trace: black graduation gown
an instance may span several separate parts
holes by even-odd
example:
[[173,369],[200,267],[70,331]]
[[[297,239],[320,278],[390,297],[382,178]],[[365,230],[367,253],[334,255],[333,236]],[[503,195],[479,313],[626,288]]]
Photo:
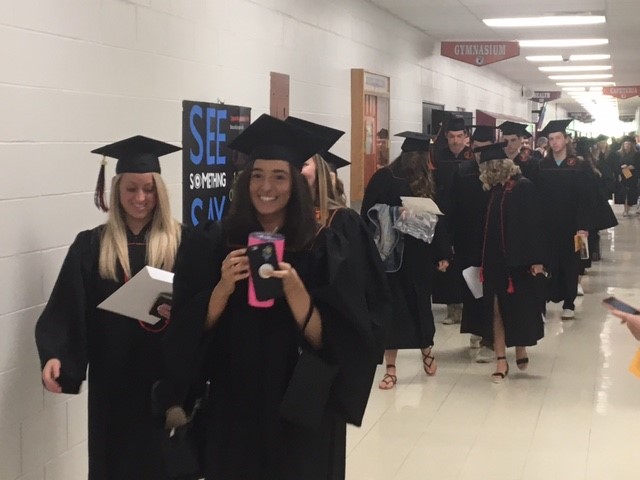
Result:
[[[481,263],[484,222],[489,193],[483,189],[479,176],[479,168],[476,161],[466,161],[459,164],[458,170],[453,177],[450,193],[451,209],[448,216],[450,231],[452,235],[456,261],[461,270],[473,266],[480,267]],[[482,299],[475,299],[463,278],[461,282],[461,291],[463,303],[463,308],[461,326],[461,333],[470,333],[481,336],[486,340],[491,341],[492,337],[492,329],[487,327],[490,323],[481,319],[485,314]]]
[[[612,153],[612,160],[618,180],[616,191],[614,198],[616,204],[620,204],[635,205],[638,199],[638,181],[640,177],[640,154],[634,150],[628,155],[624,156],[620,150]],[[622,165],[626,165],[634,167],[629,178],[625,178],[622,172]]]
[[[155,428],[150,409],[150,390],[154,381],[161,377],[162,369],[160,343],[166,324],[164,320],[151,327],[133,319],[95,308],[96,306],[118,289],[123,283],[102,279],[97,272],[101,234],[103,230],[101,226],[92,230],[81,232],[70,247],[49,300],[36,326],[36,340],[42,366],[51,358],[60,358],[62,373],[61,382],[64,393],[78,393],[88,365],[88,434],[89,480],[153,480],[166,478],[159,445],[155,443]],[[133,275],[145,266],[147,228],[137,236],[127,231],[129,259]]]
[[510,180],[506,186],[500,185],[493,187],[487,208],[483,250],[483,299],[486,312],[485,319],[493,319],[494,311],[494,299],[497,298],[505,329],[506,346],[531,346],[544,336],[544,328],[541,295],[543,291],[540,285],[544,277],[535,277],[530,274],[530,266],[534,264],[545,264],[545,248],[539,239],[543,230],[536,187],[527,179],[519,175]]
[[[447,146],[436,155],[435,169],[433,173],[437,191],[437,196],[441,205],[441,209],[445,215],[445,221],[448,222],[447,216],[452,207],[452,199],[451,188],[454,176],[462,162],[475,161],[475,155],[470,147],[466,147],[456,156]],[[446,272],[434,271],[433,303],[440,304],[457,304],[462,302],[462,292],[463,288],[462,269],[456,256],[454,256],[449,267]]]
[[311,249],[299,252],[285,251],[284,260],[294,266],[311,295],[323,321],[323,349],[317,354],[339,368],[323,418],[321,427],[316,431],[301,427],[280,418],[279,408],[297,362],[299,346],[304,343],[285,299],[277,299],[273,308],[251,308],[247,302],[248,281],[239,282],[216,326],[203,337],[202,330],[211,293],[220,278],[221,263],[229,252],[239,246],[230,244],[219,224],[207,223],[200,228],[180,247],[174,281],[173,319],[163,345],[168,382],[179,390],[203,375],[191,375],[195,369],[204,369],[204,376],[211,378],[212,390],[206,413],[206,478],[214,480],[301,480],[344,479],[346,422],[361,423],[380,352],[369,318],[364,318],[363,293],[361,286],[350,284],[355,277],[348,276],[350,248],[344,237],[331,228],[321,229]]
[[[391,291],[393,310],[393,320],[384,327],[385,349],[425,348],[433,345],[435,326],[431,306],[431,293],[433,285],[434,265],[440,260],[450,258],[450,245],[439,221],[432,244],[427,243],[408,235],[404,235],[404,249],[402,267],[396,272],[387,274]],[[376,204],[385,204],[391,206],[402,206],[400,196],[413,196],[407,180],[394,176],[389,168],[382,168],[375,173],[366,188],[362,204],[361,214],[365,222],[370,223],[366,212]]]
[[547,264],[550,277],[548,282],[549,290],[547,300],[553,302],[564,302],[563,308],[574,309],[574,303],[577,293],[577,284],[580,266],[579,255],[575,250],[574,237],[578,230],[591,230],[596,223],[592,208],[592,199],[588,191],[589,182],[584,162],[576,157],[569,157],[557,166],[552,154],[541,161],[537,184],[540,196],[544,228],[548,238]]

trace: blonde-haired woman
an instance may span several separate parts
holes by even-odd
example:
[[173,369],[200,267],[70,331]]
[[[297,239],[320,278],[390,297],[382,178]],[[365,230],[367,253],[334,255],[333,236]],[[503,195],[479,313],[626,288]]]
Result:
[[500,383],[504,381],[509,371],[506,355],[506,347],[516,346],[516,364],[521,371],[528,367],[527,346],[535,345],[544,335],[540,282],[544,273],[545,248],[541,240],[544,236],[536,188],[531,181],[522,176],[519,168],[512,160],[507,159],[503,149],[506,143],[500,143],[474,149],[480,153],[480,179],[485,190],[490,191],[490,197],[486,211],[483,238],[481,272],[480,276],[483,283],[483,296],[486,315],[482,318],[491,319],[494,335],[494,349],[496,356],[496,369],[491,378],[494,383]]
[[181,226],[171,215],[167,190],[160,174],[159,157],[181,149],[143,136],[136,136],[92,151],[118,159],[110,196],[110,210],[104,202],[104,159],[100,172],[95,198],[96,206],[109,213],[105,224],[78,234],[68,252],[49,300],[36,326],[36,339],[42,366],[42,379],[46,389],[55,393],[78,393],[89,364],[88,421],[89,479],[166,479],[159,446],[154,445],[153,424],[150,408],[150,392],[152,384],[161,376],[160,340],[170,318],[170,305],[164,304],[157,309],[158,323],[152,325],[96,308],[100,303],[147,265],[172,271],[181,237]]

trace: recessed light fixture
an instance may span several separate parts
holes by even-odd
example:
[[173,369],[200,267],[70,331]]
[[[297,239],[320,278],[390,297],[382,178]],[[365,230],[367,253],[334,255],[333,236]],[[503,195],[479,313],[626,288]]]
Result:
[[482,19],[487,26],[504,28],[525,27],[539,27],[562,26],[588,25],[601,24],[606,22],[605,16],[599,15],[559,15],[555,16],[528,17],[510,18],[504,18]]
[[553,39],[531,40],[520,40],[518,44],[522,47],[544,47],[553,48],[576,47],[606,45],[609,43],[609,39],[599,38],[588,38],[586,39]]
[[596,80],[612,78],[614,76],[611,74],[577,74],[575,75],[553,75],[549,76],[549,79],[554,80]]
[[543,72],[592,72],[612,70],[612,66],[607,66],[601,65],[603,66],[551,66],[539,67],[539,70]]
[[[583,55],[570,55],[567,61],[587,61],[606,60],[610,59],[611,55],[609,54],[587,54]],[[561,62],[567,60],[561,55],[535,55],[533,56],[525,56],[526,60],[533,62]]]
[[595,82],[559,82],[555,84],[562,87],[574,87],[583,86],[585,87],[590,86],[588,87],[595,86],[615,86],[615,82],[597,82],[593,81]]

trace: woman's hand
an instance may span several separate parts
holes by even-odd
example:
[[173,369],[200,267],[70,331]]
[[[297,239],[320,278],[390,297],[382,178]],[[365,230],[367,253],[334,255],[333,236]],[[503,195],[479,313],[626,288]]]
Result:
[[248,257],[246,255],[247,248],[231,251],[222,263],[221,270],[221,278],[218,285],[219,285],[227,296],[229,296],[235,291],[235,287],[237,282],[248,278],[250,274]]
[[437,266],[437,270],[444,273],[445,272],[446,272],[449,267],[450,264],[448,260],[444,259],[446,260],[441,260],[439,261]]
[[535,264],[530,267],[530,271],[531,275],[536,276],[544,273],[544,266],[541,264]]
[[60,360],[56,358],[51,358],[53,359],[48,360],[44,367],[42,371],[42,380],[46,389],[51,392],[56,393],[62,393],[62,389],[57,380],[60,376],[61,370],[61,364]]
[[158,306],[157,311],[157,312],[163,319],[168,320],[170,319],[171,311],[171,305],[167,304],[162,304]]
[[614,309],[611,312],[611,313],[622,320],[622,323],[625,323],[632,334],[636,339],[636,340],[640,341],[640,315],[635,315],[627,313]]
[[281,279],[284,292],[287,298],[300,292],[306,293],[306,288],[296,271],[291,264],[284,262],[279,262],[278,266],[280,270],[275,270],[269,275],[272,277]]

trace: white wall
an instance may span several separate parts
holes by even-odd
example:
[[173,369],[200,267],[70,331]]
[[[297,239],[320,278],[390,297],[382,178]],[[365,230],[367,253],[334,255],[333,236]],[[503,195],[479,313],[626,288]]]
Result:
[[[43,392],[33,337],[34,324],[51,290],[67,247],[77,232],[103,221],[91,201],[100,159],[88,152],[96,146],[135,134],[142,134],[177,143],[181,140],[181,100],[186,99],[252,106],[254,118],[269,109],[269,71],[291,75],[291,113],[347,130],[350,125],[350,68],[362,68],[392,77],[391,130],[421,129],[421,101],[444,103],[449,108],[481,109],[528,117],[527,104],[520,97],[520,87],[486,70],[439,57],[436,44],[427,36],[361,0],[104,0],[0,1],[0,103],[2,110],[0,128],[0,217],[3,226],[0,244],[0,480],[74,480],[86,477],[86,392],[76,397],[56,396]],[[179,154],[163,162],[163,173],[170,184],[176,216],[181,212]],[[335,151],[348,157],[350,138],[345,134]],[[398,154],[399,143],[394,141],[392,154]]]

